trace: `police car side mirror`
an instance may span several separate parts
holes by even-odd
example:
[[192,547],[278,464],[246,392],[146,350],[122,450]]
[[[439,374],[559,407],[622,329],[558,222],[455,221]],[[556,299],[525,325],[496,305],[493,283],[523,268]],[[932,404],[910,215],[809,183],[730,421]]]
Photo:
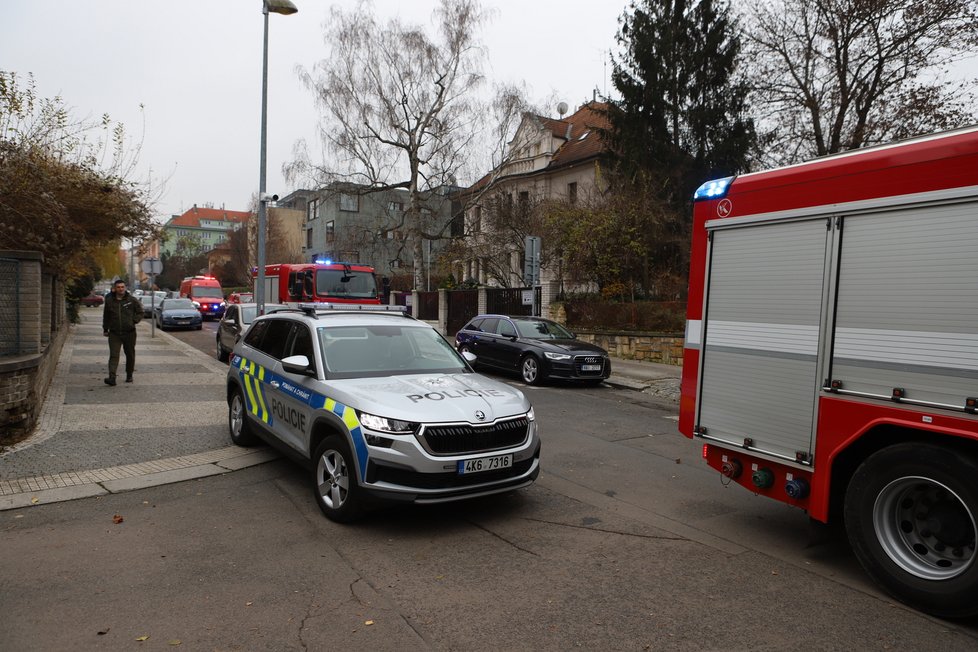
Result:
[[304,355],[295,355],[282,359],[283,368],[286,372],[299,375],[314,376],[316,371],[311,367],[309,359]]

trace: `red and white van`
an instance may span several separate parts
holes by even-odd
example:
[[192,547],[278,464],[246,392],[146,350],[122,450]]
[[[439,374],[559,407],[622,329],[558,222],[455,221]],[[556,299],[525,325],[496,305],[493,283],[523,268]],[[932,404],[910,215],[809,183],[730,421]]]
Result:
[[198,275],[184,278],[180,287],[180,296],[188,298],[197,303],[202,316],[205,320],[211,318],[219,319],[223,316],[226,306],[221,286],[218,280],[211,276]]

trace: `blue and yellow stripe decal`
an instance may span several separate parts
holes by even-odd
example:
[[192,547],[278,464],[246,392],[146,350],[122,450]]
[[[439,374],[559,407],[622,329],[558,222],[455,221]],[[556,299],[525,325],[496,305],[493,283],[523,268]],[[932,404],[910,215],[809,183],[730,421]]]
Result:
[[244,385],[247,399],[247,409],[266,424],[271,425],[271,415],[264,397],[262,384],[265,380],[267,371],[259,365],[242,357],[235,361],[242,381]]
[[314,410],[325,410],[338,417],[350,433],[355,455],[362,472],[365,472],[369,454],[362,428],[354,409],[321,394],[294,387],[291,381],[241,356],[235,355],[230,363],[238,369],[239,376],[245,388],[246,398],[246,409],[266,424],[271,425],[274,420],[264,395],[264,383],[275,381],[279,383],[279,391],[289,395],[292,399],[308,405]]

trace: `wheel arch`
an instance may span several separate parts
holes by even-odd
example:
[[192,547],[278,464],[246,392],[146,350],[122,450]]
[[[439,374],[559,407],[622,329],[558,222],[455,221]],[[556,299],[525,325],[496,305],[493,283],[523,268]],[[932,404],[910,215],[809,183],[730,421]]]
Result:
[[978,440],[952,434],[939,430],[916,428],[894,423],[884,423],[871,427],[833,458],[830,480],[830,499],[828,507],[828,523],[833,524],[842,522],[845,497],[854,473],[859,466],[874,453],[894,445],[914,442],[952,449],[959,453],[978,460]]
[[[365,454],[361,455],[361,446],[355,442],[348,428],[340,417],[332,413],[325,413],[317,416],[310,429],[308,456],[310,463],[315,464],[315,453],[323,441],[330,436],[335,435],[342,437],[346,442],[353,456],[353,462],[359,481],[363,483],[366,473]],[[365,442],[362,442],[362,448],[365,453]]]

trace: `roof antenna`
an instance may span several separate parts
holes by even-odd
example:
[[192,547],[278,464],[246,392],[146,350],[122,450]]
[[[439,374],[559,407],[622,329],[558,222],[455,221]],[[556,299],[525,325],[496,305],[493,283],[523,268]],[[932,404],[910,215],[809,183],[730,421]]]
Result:
[[566,114],[568,110],[568,106],[566,102],[560,102],[557,106],[557,111],[560,116],[561,120],[565,114]]

